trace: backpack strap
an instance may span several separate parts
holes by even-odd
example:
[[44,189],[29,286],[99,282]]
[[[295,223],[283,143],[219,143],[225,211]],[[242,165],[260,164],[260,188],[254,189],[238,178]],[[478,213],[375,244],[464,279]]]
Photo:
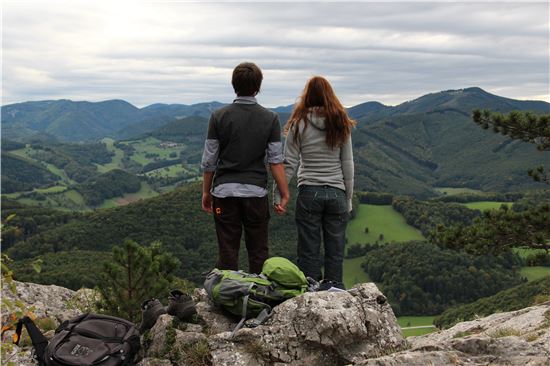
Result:
[[[247,323],[247,327],[253,328],[258,326],[264,323],[268,319],[272,316],[273,312],[270,306],[269,311],[265,308],[253,319],[249,320]],[[231,338],[233,338],[235,334],[238,330],[242,328],[246,320],[247,314],[247,306],[249,298],[249,294],[243,297],[242,317],[238,324],[236,325],[231,334]],[[253,282],[249,287],[249,291],[254,286]]]
[[252,328],[256,327],[262,324],[273,315],[273,312],[270,308],[269,312],[266,307],[259,313],[257,317],[248,321],[246,325],[247,327]]
[[25,326],[29,335],[31,339],[32,344],[35,350],[35,358],[38,360],[39,366],[44,366],[44,355],[45,349],[48,344],[48,340],[42,333],[35,324],[27,315],[18,321],[14,338],[14,344],[18,345],[20,340],[23,325]]
[[[235,334],[238,330],[242,328],[243,325],[246,320],[247,312],[247,308],[249,297],[249,293],[247,293],[247,295],[243,297],[242,313],[242,317],[238,324],[235,327],[232,332],[230,337],[233,338]],[[248,290],[250,291],[250,289],[255,285],[252,282],[249,286]]]

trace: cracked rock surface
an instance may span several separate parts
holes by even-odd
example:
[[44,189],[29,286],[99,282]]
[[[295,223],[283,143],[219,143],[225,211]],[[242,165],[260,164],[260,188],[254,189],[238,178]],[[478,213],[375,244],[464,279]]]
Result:
[[286,301],[274,309],[274,314],[266,323],[255,328],[239,330],[232,339],[229,332],[213,335],[209,339],[213,365],[269,365],[274,364],[311,365],[337,365],[352,364],[364,359],[381,355],[404,348],[406,344],[402,336],[391,307],[374,284],[367,282],[347,292],[324,292],[308,293]]
[[[216,366],[261,366],[306,365],[325,366],[352,365],[363,366],[492,365],[550,366],[550,302],[512,312],[494,314],[487,317],[457,324],[449,329],[418,337],[403,338],[395,317],[384,296],[373,283],[364,283],[346,292],[322,292],[308,293],[289,300],[274,308],[274,315],[263,324],[255,328],[242,328],[231,338],[231,330],[239,319],[228,315],[210,303],[203,288],[195,290],[193,297],[197,304],[197,316],[193,323],[182,322],[167,314],[160,316],[153,328],[141,336],[142,348],[135,365],[144,366],[211,365]],[[3,288],[3,297],[20,300],[35,307],[35,313],[40,317],[49,317],[58,321],[78,315],[94,295],[90,290],[71,291],[57,286],[47,286],[28,283],[17,283],[17,293],[13,295]],[[30,347],[21,347],[7,357],[17,365],[37,365],[30,357]]]

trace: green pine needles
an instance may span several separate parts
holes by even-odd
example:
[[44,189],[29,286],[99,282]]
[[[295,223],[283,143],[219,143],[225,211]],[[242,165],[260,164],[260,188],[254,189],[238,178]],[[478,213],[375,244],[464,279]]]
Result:
[[174,273],[181,263],[170,253],[164,251],[160,242],[155,242],[147,247],[127,239],[122,246],[113,247],[111,261],[105,263],[104,268],[98,288],[102,296],[102,300],[100,306],[105,313],[138,322],[141,314],[140,307],[142,302],[151,298],[157,298],[162,299],[166,297],[175,279]]
[[[546,114],[538,115],[530,112],[518,111],[513,111],[506,115],[488,110],[474,110],[472,117],[475,123],[486,129],[492,128],[494,132],[508,136],[513,139],[531,143],[536,145],[537,150],[545,152],[550,151],[550,114]],[[536,181],[550,184],[550,173],[542,165],[528,170],[528,174]]]

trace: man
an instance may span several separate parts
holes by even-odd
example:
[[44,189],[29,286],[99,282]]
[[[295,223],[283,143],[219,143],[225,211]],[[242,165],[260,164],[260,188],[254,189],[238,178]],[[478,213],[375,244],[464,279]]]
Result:
[[277,114],[259,105],[254,97],[259,93],[263,76],[259,67],[252,63],[246,62],[240,64],[233,70],[232,85],[237,96],[233,103],[212,113],[209,124],[201,166],[204,172],[203,181],[202,208],[209,213],[213,213],[219,248],[217,268],[238,270],[238,256],[242,231],[244,226],[245,242],[248,254],[250,273],[260,273],[264,262],[268,257],[268,223],[270,215],[267,194],[267,181],[266,156],[273,177],[281,193],[282,199],[275,207],[276,212],[280,214],[284,213],[289,199],[289,192],[284,170],[280,126]]

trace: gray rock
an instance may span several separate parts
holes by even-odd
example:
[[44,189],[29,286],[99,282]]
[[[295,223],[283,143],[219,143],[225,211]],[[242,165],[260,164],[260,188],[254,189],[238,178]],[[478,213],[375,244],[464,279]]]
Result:
[[[93,290],[83,289],[76,292],[63,287],[52,285],[42,285],[38,284],[13,281],[16,290],[14,294],[4,283],[2,289],[2,298],[13,302],[17,300],[21,301],[24,305],[25,309],[35,314],[38,319],[45,318],[51,318],[54,322],[55,326],[82,313],[80,309],[89,306],[89,301],[85,300],[98,295]],[[30,357],[31,353],[30,347],[20,347],[14,346],[13,351],[8,353],[7,359],[17,365],[36,365],[36,362]],[[2,315],[5,316],[10,313],[2,304]],[[10,339],[14,331],[8,331],[5,335],[5,339]],[[44,334],[49,340],[53,335],[53,331],[49,331]]]
[[361,366],[387,366],[424,365],[428,364],[439,365],[451,364],[456,365],[514,365],[546,366],[550,365],[550,302],[516,311],[496,314],[471,321],[460,323],[449,329],[423,336],[408,338],[411,349],[383,357],[366,360],[357,364]]
[[176,365],[180,364],[179,361],[185,359],[186,355],[195,344],[200,343],[207,344],[207,338],[202,332],[202,326],[194,324],[175,322],[174,317],[167,314],[163,314],[159,318],[149,333],[142,337],[142,343],[145,348],[144,353],[146,358],[150,357],[174,361]]
[[210,335],[231,331],[233,328],[235,322],[219,309],[212,304],[209,300],[205,300],[207,301],[196,303],[196,310],[199,318],[205,323],[206,332]]
[[550,308],[550,303],[545,303],[538,306],[526,308],[516,311],[492,314],[486,317],[470,321],[460,323],[446,330],[417,337],[410,337],[407,339],[412,348],[419,348],[426,345],[441,344],[458,337],[462,335],[467,335],[492,336],[504,332],[527,334],[534,332],[543,324],[547,321],[546,313]]
[[23,366],[35,366],[39,364],[36,361],[32,356],[32,352],[31,349],[22,349],[16,346],[12,350],[6,353],[6,357],[1,360],[2,365],[8,365],[11,361],[14,365]]
[[16,288],[16,294],[12,293],[5,285],[2,289],[2,297],[12,300],[18,299],[22,301],[28,309],[33,309],[33,313],[39,318],[49,317],[54,318],[60,323],[64,321],[72,318],[82,313],[82,310],[90,306],[90,302],[98,296],[94,290],[86,289],[79,290],[78,292],[62,287],[54,285],[44,285],[14,281]]
[[172,366],[172,363],[168,360],[164,359],[150,358],[145,358],[138,363],[137,366]]
[[263,325],[256,328],[239,330],[233,339],[230,332],[213,335],[209,339],[213,365],[269,365],[275,363],[298,365],[325,365],[353,363],[371,357],[403,349],[406,344],[402,336],[391,308],[383,296],[374,284],[364,284],[347,292],[324,292],[310,293],[288,300],[274,309],[274,315]]
[[[255,328],[242,328],[232,339],[230,331],[236,320],[227,316],[209,302],[204,289],[195,290],[193,296],[197,304],[197,311],[201,324],[184,323],[167,314],[161,316],[153,328],[142,336],[142,359],[138,366],[173,366],[211,363],[215,366],[266,365],[320,365],[392,366],[457,365],[510,365],[527,366],[550,365],[550,302],[517,311],[497,314],[456,325],[449,329],[419,337],[410,337],[405,343],[390,306],[374,284],[363,284],[347,292],[327,292],[307,293],[275,307],[273,316],[264,324]],[[58,286],[48,286],[16,282],[17,291],[15,295],[4,287],[2,297],[21,300],[40,317],[50,317],[59,321],[70,318],[87,310],[97,299],[98,294],[91,290],[72,291]],[[36,366],[29,348],[15,348],[6,356],[17,365]]]

